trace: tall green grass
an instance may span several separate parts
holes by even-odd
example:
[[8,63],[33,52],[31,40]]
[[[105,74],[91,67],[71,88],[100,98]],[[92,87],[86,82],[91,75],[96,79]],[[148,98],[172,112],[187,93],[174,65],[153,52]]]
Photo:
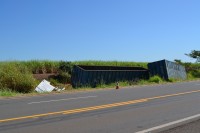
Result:
[[138,67],[142,67],[147,68],[147,63],[145,62],[133,62],[115,61],[97,61],[93,60],[85,61],[76,61],[72,62],[64,61],[59,61],[41,60],[31,60],[29,61],[14,61],[0,62],[0,67],[3,64],[8,64],[10,63],[22,66],[26,66],[28,70],[32,72],[34,74],[52,73],[57,73],[59,72],[61,68],[68,66],[72,68],[73,65],[85,65],[102,66],[123,66]]
[[200,78],[200,63],[180,63],[185,66],[188,77],[188,79],[191,79]]
[[33,60],[29,61],[23,62],[20,63],[24,63],[31,72],[32,70],[32,73],[36,74],[51,73],[57,73],[59,65],[59,62],[57,61],[41,60]]
[[18,93],[11,90],[7,88],[3,88],[1,89],[0,90],[0,96],[6,97],[15,96],[18,94]]
[[13,64],[28,67],[26,68],[34,74],[52,73],[57,73],[57,72],[59,69],[59,61],[42,60],[31,60],[29,61],[10,61],[0,62],[0,68],[1,66],[1,65],[6,64],[12,63]]
[[2,89],[7,88],[12,91],[20,92],[25,93],[32,92],[36,86],[37,85],[37,81],[34,79],[32,74],[25,65],[18,63],[12,62],[8,62],[10,63],[5,63],[0,65],[0,90],[4,90]]
[[130,62],[126,61],[128,62],[122,61],[101,61],[89,60],[87,61],[75,61],[71,63],[74,65],[86,65],[101,66],[122,66],[137,67],[142,67],[147,68],[147,63],[145,62]]

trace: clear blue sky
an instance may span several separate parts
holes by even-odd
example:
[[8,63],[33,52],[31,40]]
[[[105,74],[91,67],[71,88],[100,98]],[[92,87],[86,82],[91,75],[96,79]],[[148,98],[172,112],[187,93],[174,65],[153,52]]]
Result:
[[200,0],[0,0],[0,61],[11,60],[26,60],[37,59],[60,60],[67,60],[71,61],[80,60],[108,60],[149,62],[164,59],[172,60],[176,59],[180,59],[184,61],[194,61],[183,54],[188,53],[192,50],[200,50]]

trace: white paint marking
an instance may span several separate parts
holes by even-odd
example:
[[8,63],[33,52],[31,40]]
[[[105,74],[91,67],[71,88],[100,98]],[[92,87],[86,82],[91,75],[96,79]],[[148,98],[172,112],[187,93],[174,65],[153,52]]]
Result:
[[200,114],[199,114],[189,117],[179,120],[172,122],[162,125],[148,129],[141,131],[135,133],[150,133],[157,130],[164,128],[169,127],[176,124],[188,121],[196,118],[200,117]]
[[86,97],[78,97],[74,98],[62,99],[53,100],[45,101],[33,102],[27,103],[29,104],[33,104],[46,103],[52,102],[65,101],[73,100],[80,99],[94,98],[98,96],[88,96]]

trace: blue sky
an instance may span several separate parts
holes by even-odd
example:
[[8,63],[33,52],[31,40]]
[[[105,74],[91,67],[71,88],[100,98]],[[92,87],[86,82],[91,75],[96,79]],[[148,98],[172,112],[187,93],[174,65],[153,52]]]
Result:
[[0,61],[11,60],[30,60],[34,59],[63,60],[73,61],[78,60],[111,60],[126,61],[149,62],[164,59],[172,60],[176,59],[180,59],[187,62],[194,61],[184,55],[192,50],[200,50],[200,0],[0,0]]

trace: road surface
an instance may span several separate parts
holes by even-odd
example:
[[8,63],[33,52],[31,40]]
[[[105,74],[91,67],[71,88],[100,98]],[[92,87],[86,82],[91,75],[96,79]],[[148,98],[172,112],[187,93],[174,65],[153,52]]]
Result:
[[[46,133],[44,132],[53,133],[132,133],[136,132],[141,133],[158,126],[199,114],[200,114],[200,81],[194,81],[192,82],[187,82],[171,84],[125,88],[117,90],[113,89],[82,92],[67,94],[54,94],[29,97],[18,97],[14,98],[0,99],[0,133]],[[150,132],[158,132],[158,130],[153,130]]]
[[180,126],[178,126],[174,128],[161,132],[162,133],[199,133],[200,131],[200,120],[196,120],[198,121],[189,122],[191,123],[184,124]]

